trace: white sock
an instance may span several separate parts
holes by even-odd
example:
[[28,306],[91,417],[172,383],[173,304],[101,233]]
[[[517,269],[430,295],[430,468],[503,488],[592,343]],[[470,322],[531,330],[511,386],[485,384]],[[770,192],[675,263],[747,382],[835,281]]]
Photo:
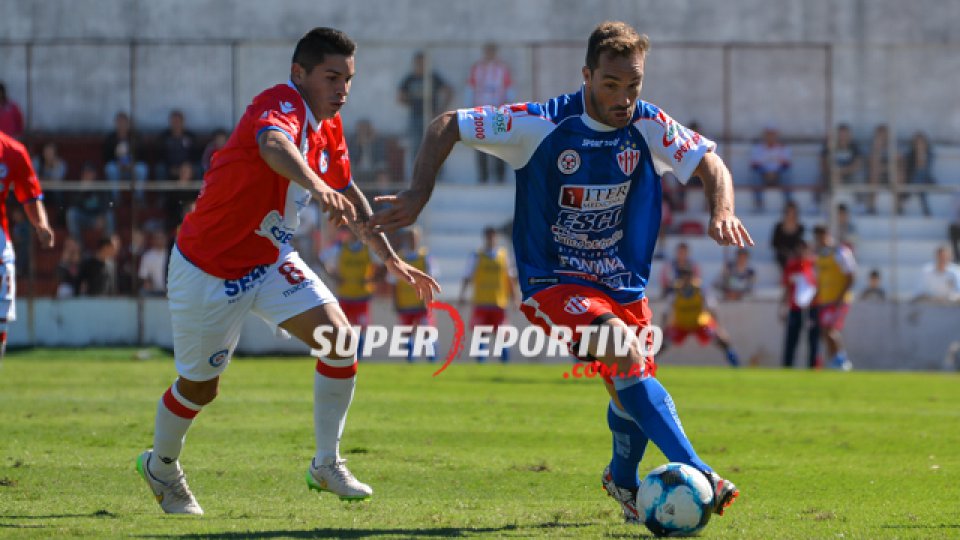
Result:
[[153,456],[149,463],[149,471],[157,478],[161,480],[173,479],[179,470],[178,458],[181,452],[184,442],[186,433],[202,406],[193,403],[183,397],[177,389],[175,382],[164,394],[158,404],[155,425]]
[[339,443],[345,424],[347,412],[352,400],[356,381],[357,363],[355,357],[346,359],[317,358],[314,389],[314,417],[316,444],[317,449],[314,462],[315,465],[328,464],[339,458]]

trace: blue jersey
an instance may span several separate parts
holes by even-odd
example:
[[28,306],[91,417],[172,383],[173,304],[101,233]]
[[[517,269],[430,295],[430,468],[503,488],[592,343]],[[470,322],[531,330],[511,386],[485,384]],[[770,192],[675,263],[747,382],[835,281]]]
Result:
[[554,284],[569,283],[595,287],[623,305],[643,299],[661,219],[661,175],[670,171],[682,182],[686,182],[703,157],[717,145],[676,122],[654,105],[640,101],[630,126],[618,129],[602,124],[586,115],[582,91],[542,102],[458,110],[458,119],[461,141],[477,149],[504,159],[516,170],[516,199],[513,234],[516,267],[524,299]]

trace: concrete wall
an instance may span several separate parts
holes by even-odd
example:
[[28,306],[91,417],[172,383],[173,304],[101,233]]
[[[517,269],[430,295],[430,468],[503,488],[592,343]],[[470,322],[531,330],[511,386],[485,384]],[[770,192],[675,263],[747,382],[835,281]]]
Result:
[[[490,0],[483,2],[436,0],[295,0],[268,3],[251,0],[0,0],[0,74],[14,99],[28,106],[33,129],[84,130],[107,128],[116,109],[132,110],[141,128],[160,128],[172,106],[184,109],[193,128],[207,130],[232,124],[251,96],[268,84],[285,79],[289,54],[296,39],[311,25],[340,26],[359,41],[358,74],[351,104],[344,113],[349,124],[361,116],[375,115],[384,130],[401,132],[406,113],[395,101],[396,85],[409,66],[410,54],[419,47],[433,51],[435,66],[460,89],[483,41],[497,40],[518,75],[518,99],[540,98],[577,88],[585,38],[596,23],[604,19],[623,18],[649,34],[655,47],[649,61],[645,98],[661,104],[682,121],[699,120],[707,133],[718,137],[727,126],[734,137],[751,138],[765,124],[775,122],[791,137],[821,136],[830,118],[852,122],[864,137],[878,120],[893,122],[902,136],[921,127],[938,139],[956,141],[960,126],[960,103],[954,97],[960,71],[960,5],[952,0],[732,0],[724,3],[699,0],[613,2],[598,0]],[[729,125],[724,124],[723,89],[729,88]],[[724,60],[723,44],[738,44]]]
[[[150,299],[139,305],[136,299],[114,298],[110,299],[83,299],[22,301],[18,303],[18,320],[10,326],[10,346],[153,345],[172,349],[172,334],[166,300]],[[852,306],[844,333],[850,354],[858,369],[940,369],[950,344],[960,341],[960,307],[885,303],[859,303]],[[780,363],[783,329],[779,321],[776,302],[753,301],[721,304],[718,312],[744,362],[764,366],[776,366]],[[238,348],[238,354],[307,354],[307,347],[295,339],[283,339],[257,317],[251,315],[245,322]],[[700,348],[691,337],[682,347],[675,347],[658,357],[660,365],[724,365],[723,354],[714,347]],[[442,359],[449,349],[454,327],[448,315],[437,312],[436,319],[440,340],[438,350]],[[372,321],[376,324],[394,325],[397,321],[388,302],[379,300],[374,303]],[[546,362],[566,362],[566,358],[548,358],[520,359],[515,346],[512,357],[521,361]],[[522,329],[527,326],[525,318],[515,309],[507,318]],[[802,342],[797,357],[798,366],[806,363]],[[465,352],[457,361],[472,361]],[[654,314],[662,313],[661,306],[654,304]],[[460,310],[466,323],[470,313]],[[382,360],[383,354],[373,356]]]

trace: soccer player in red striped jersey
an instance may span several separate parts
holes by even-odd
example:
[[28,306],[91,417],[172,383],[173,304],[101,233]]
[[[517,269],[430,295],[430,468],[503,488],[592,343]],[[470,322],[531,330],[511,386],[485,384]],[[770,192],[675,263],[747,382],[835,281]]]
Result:
[[[2,182],[2,201],[6,201],[12,186],[16,198],[23,206],[28,219],[35,228],[41,246],[49,248],[54,246],[54,235],[49,225],[43,201],[43,193],[26,148],[14,138],[0,131],[0,182]],[[0,220],[4,232],[0,238],[0,306],[0,361],[5,354],[7,339],[7,324],[15,320],[15,291],[16,281],[14,248],[9,234],[6,204],[0,204]]]
[[153,448],[140,454],[136,466],[166,513],[203,514],[202,510],[187,485],[179,460],[186,432],[201,409],[218,395],[219,377],[231,360],[245,317],[251,312],[309,345],[317,358],[314,376],[314,423],[317,450],[305,477],[309,488],[334,493],[342,499],[366,499],[373,490],[350,474],[339,454],[339,443],[354,391],[357,365],[355,352],[320,354],[333,343],[320,343],[314,337],[319,326],[333,327],[344,334],[349,349],[357,340],[334,296],[291,246],[290,241],[299,224],[299,212],[314,197],[336,225],[344,221],[378,255],[392,275],[411,284],[427,302],[439,288],[434,279],[399,259],[384,235],[365,225],[372,212],[367,199],[353,182],[339,113],[349,93],[354,72],[355,43],[340,30],[316,27],[299,40],[293,55],[289,82],[267,89],[252,100],[225,146],[214,154],[194,210],[184,220],[171,256],[168,275],[168,294],[174,337],[174,356],[179,377],[163,395],[157,407]]

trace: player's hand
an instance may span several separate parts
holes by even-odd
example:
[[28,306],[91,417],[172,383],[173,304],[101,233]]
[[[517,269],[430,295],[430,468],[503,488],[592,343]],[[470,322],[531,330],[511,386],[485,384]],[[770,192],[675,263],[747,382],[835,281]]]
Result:
[[740,247],[753,246],[754,243],[746,228],[736,216],[732,213],[722,212],[718,212],[711,217],[708,233],[710,237],[716,241],[720,246],[734,245]]
[[409,225],[413,224],[427,202],[429,195],[410,190],[404,190],[395,195],[375,196],[374,201],[380,203],[388,203],[389,207],[376,211],[368,222],[376,232],[391,232]]
[[314,195],[321,207],[321,211],[327,214],[330,221],[336,226],[348,223],[355,223],[357,219],[356,209],[352,203],[347,197],[336,191],[326,188],[327,189],[317,190]]
[[442,291],[439,284],[429,275],[414,267],[399,258],[395,257],[386,262],[386,269],[399,280],[406,282],[416,289],[419,297],[428,305],[433,301],[435,293]]
[[49,249],[53,247],[55,242],[54,234],[52,230],[48,227],[43,227],[36,230],[37,236],[41,247]]

